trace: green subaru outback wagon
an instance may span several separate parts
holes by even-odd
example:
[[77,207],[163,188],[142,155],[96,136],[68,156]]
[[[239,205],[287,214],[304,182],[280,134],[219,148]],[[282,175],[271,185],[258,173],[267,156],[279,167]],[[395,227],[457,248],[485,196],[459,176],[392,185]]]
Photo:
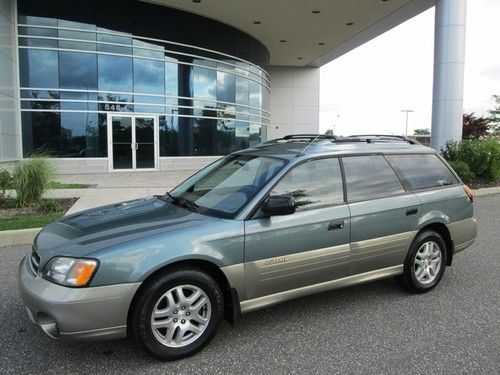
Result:
[[223,317],[233,323],[240,314],[298,297],[393,276],[409,291],[417,293],[427,292],[437,285],[456,254],[473,243],[478,232],[473,213],[473,194],[436,152],[404,137],[386,136],[354,136],[342,138],[312,135],[291,135],[231,154],[220,159],[197,173],[166,194],[97,208],[70,215],[45,227],[36,238],[31,251],[22,261],[18,270],[21,295],[30,318],[52,337],[67,339],[110,339],[130,336],[156,358],[171,360],[194,354],[209,342]]

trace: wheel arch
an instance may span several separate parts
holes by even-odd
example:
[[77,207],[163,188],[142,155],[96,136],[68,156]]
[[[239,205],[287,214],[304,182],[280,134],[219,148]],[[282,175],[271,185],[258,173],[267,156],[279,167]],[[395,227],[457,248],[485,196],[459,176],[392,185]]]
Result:
[[450,232],[447,226],[442,222],[434,222],[430,223],[426,223],[418,232],[414,238],[416,238],[421,233],[430,230],[440,234],[443,239],[445,243],[446,249],[446,265],[451,266],[453,258],[454,248],[453,240],[452,240]]
[[240,307],[238,294],[235,288],[231,287],[227,278],[220,268],[212,262],[200,259],[191,259],[187,260],[180,260],[163,266],[153,272],[146,277],[135,293],[129,306],[127,317],[127,332],[130,328],[130,323],[133,307],[138,297],[151,281],[151,280],[160,275],[176,268],[183,267],[191,268],[203,271],[210,275],[217,283],[221,289],[224,301],[224,317],[229,323],[234,324],[240,313]]

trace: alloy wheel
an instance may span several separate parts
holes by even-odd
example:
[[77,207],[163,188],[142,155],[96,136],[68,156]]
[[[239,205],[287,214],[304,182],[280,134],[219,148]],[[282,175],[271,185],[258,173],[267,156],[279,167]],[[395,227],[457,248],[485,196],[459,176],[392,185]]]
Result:
[[165,346],[178,348],[186,346],[197,340],[203,333],[206,329],[210,321],[211,313],[211,305],[210,300],[207,295],[201,288],[191,285],[181,285],[170,289],[158,299],[154,306],[151,316],[151,329],[156,339]]
[[442,265],[442,253],[441,249],[437,243],[433,241],[427,241],[420,247],[415,256],[414,265],[414,274],[419,283],[424,285],[429,284],[435,280],[438,275]]

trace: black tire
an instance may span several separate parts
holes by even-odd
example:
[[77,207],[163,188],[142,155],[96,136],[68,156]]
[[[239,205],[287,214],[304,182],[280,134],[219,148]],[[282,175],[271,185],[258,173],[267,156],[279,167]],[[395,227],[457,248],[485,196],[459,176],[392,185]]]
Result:
[[[131,312],[130,321],[130,331],[133,338],[150,354],[158,359],[171,361],[186,357],[194,354],[208,344],[215,334],[219,324],[223,315],[223,296],[219,286],[210,275],[201,270],[193,268],[176,268],[159,275],[148,282],[146,286],[140,291],[140,295],[136,298]],[[180,285],[191,285],[200,288],[206,295],[210,301],[211,311],[211,316],[205,329],[201,335],[193,342],[185,346],[179,347],[171,347],[162,343],[156,338],[151,325],[151,317],[155,305],[162,295],[166,293],[171,289]]]
[[[430,231],[425,231],[417,235],[411,245],[405,260],[403,274],[396,277],[397,282],[408,291],[415,293],[424,293],[433,289],[439,282],[443,276],[446,266],[446,257],[447,253],[446,249],[446,245],[441,235],[436,232],[428,230]],[[431,241],[437,244],[441,253],[441,262],[440,267],[436,275],[432,281],[427,283],[420,283],[415,274],[415,260],[417,253],[424,243]]]

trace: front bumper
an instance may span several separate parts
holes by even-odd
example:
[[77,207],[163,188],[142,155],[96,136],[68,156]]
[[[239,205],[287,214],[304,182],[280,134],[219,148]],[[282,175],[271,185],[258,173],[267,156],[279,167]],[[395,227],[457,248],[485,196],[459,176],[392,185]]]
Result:
[[35,274],[29,263],[29,256],[20,261],[18,279],[21,297],[31,320],[38,325],[50,336],[56,338],[66,338],[78,340],[91,339],[112,339],[126,337],[127,316],[130,304],[135,293],[139,287],[141,283],[131,283],[97,287],[77,288],[64,287],[43,279],[40,274]]

